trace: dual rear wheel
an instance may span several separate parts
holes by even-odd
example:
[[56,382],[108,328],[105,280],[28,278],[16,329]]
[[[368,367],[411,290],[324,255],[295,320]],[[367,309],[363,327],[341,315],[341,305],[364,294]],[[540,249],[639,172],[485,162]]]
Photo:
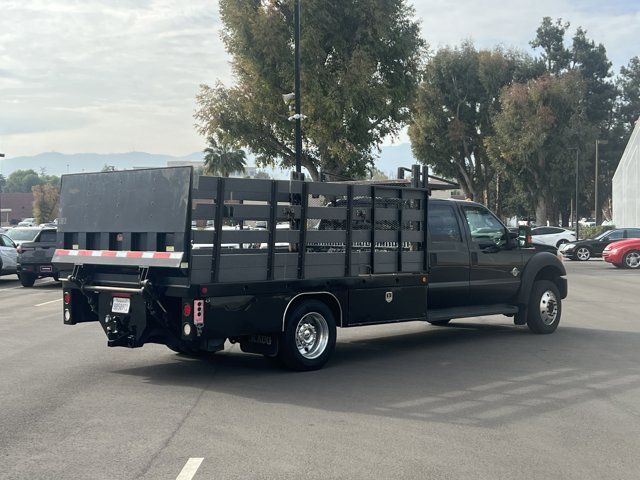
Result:
[[315,370],[321,368],[329,359],[335,348],[337,332],[335,319],[332,310],[323,302],[316,299],[310,299],[301,302],[294,306],[286,321],[285,328],[280,337],[278,358],[290,369],[301,371]]

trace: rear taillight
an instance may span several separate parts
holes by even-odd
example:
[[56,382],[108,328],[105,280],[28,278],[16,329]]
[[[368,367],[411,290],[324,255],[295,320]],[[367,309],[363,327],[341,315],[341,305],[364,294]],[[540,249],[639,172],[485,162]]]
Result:
[[72,299],[72,295],[70,291],[63,291],[63,304],[64,302],[63,311],[64,323],[72,323],[72,304],[71,306]]
[[183,307],[183,315],[186,317],[190,317],[191,315],[192,309],[190,304],[186,303]]

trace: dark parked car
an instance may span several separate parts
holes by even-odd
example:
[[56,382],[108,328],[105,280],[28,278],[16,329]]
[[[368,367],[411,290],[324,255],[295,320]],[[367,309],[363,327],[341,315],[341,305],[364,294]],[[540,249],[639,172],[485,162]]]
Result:
[[57,240],[57,229],[42,229],[35,237],[33,241],[21,243],[18,248],[18,259],[17,272],[22,285],[25,287],[32,287],[38,278],[52,277],[58,281],[58,270],[52,265],[52,259],[56,248]]
[[606,246],[613,242],[628,238],[640,238],[640,228],[629,228],[625,229],[615,229],[604,232],[592,239],[588,239],[569,243],[563,245],[559,248],[559,252],[566,258],[573,260],[586,261],[594,257],[601,257],[602,253]]

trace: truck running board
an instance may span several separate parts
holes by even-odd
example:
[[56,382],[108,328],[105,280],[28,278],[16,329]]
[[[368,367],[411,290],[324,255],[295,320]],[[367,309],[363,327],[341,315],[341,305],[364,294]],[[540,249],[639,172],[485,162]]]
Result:
[[512,315],[518,313],[518,307],[506,304],[494,304],[496,305],[476,306],[470,306],[439,309],[435,309],[428,312],[427,319],[429,321],[438,321],[456,318],[463,318],[502,314],[505,315]]

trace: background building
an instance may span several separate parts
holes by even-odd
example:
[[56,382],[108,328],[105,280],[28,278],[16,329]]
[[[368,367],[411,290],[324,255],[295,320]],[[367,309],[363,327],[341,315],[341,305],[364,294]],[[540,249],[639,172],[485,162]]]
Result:
[[24,218],[33,217],[33,193],[0,193],[0,208],[2,212],[1,218],[3,227],[10,224],[16,224]]
[[634,129],[613,178],[612,186],[613,218],[614,224],[618,227],[636,227],[640,226],[640,121],[637,121]]

